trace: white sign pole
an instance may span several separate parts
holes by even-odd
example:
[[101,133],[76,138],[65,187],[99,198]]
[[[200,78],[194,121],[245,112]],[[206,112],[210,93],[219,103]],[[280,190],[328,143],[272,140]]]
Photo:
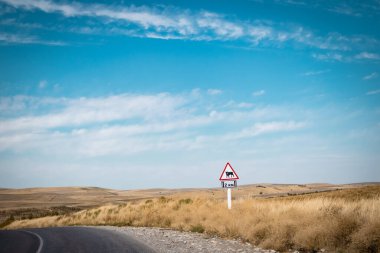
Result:
[[227,191],[227,197],[228,209],[231,209],[231,188],[228,188]]

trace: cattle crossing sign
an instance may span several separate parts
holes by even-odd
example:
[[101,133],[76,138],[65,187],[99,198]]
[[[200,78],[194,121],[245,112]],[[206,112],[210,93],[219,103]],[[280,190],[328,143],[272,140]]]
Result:
[[227,162],[221,175],[219,179],[221,181],[227,181],[234,180],[238,180],[239,178],[235,171],[232,167],[230,163],[228,162]]
[[231,199],[231,188],[233,188],[237,186],[237,181],[239,178],[237,174],[229,162],[228,161],[224,168],[221,175],[220,176],[219,181],[220,179],[223,188],[227,188],[227,199],[228,209],[231,209],[232,202]]

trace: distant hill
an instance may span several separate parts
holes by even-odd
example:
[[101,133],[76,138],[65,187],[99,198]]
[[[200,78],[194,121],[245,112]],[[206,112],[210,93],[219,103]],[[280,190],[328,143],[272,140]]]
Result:
[[[223,189],[217,188],[212,188],[164,189],[121,190],[108,189],[96,187],[48,187],[46,188],[3,189],[0,188],[0,210],[24,208],[44,208],[65,206],[70,207],[85,208],[98,206],[110,203],[116,204],[120,203],[124,203],[135,200],[146,199],[162,196],[181,194],[195,195],[204,194],[213,196],[215,198],[224,198],[225,196]],[[323,183],[313,184],[271,184],[267,183],[259,184],[243,185],[234,190],[233,198],[238,198],[243,196],[256,197],[265,197],[278,196],[292,194],[300,194],[323,191],[328,191],[345,188],[350,188],[377,183],[360,183],[340,185],[327,184]]]

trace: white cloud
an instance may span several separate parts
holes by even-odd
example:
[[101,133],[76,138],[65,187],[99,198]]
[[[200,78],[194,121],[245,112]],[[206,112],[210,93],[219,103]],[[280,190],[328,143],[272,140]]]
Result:
[[197,98],[201,97],[201,89],[197,88],[195,88],[191,90],[190,94],[192,97],[196,97]]
[[52,46],[62,46],[67,45],[67,43],[60,41],[56,41],[44,40],[39,38],[35,36],[26,35],[14,34],[4,33],[0,33],[0,43],[5,44],[38,44]]
[[237,102],[233,100],[231,100],[229,101],[221,107],[224,108],[230,108],[234,109],[239,108],[244,109],[244,108],[248,109],[246,108],[251,108],[255,105],[254,104],[246,102]]
[[[336,148],[347,135],[350,130],[363,129],[379,122],[364,122],[360,125],[346,124],[352,122],[360,122],[359,118],[368,114],[362,114],[354,117],[349,115],[355,108],[326,107],[317,109],[305,108],[296,104],[290,105],[282,104],[239,108],[241,101],[233,101],[226,107],[224,101],[215,101],[207,96],[193,96],[190,91],[176,94],[165,93],[153,94],[123,94],[92,98],[59,98],[22,96],[0,97],[0,126],[13,122],[6,128],[0,130],[0,152],[4,157],[1,168],[3,183],[30,182],[26,179],[21,181],[19,175],[46,175],[31,183],[36,185],[47,181],[51,184],[74,184],[76,178],[88,178],[88,175],[95,175],[99,181],[81,181],[77,184],[100,184],[109,175],[109,187],[115,187],[115,179],[129,173],[121,170],[119,175],[115,171],[118,167],[135,172],[137,177],[152,176],[152,181],[140,187],[155,187],[154,183],[167,184],[189,178],[185,173],[194,174],[192,168],[210,168],[208,178],[215,176],[226,159],[234,162],[237,168],[241,168],[242,180],[255,180],[249,177],[254,167],[258,171],[267,171],[259,168],[267,168],[278,173],[299,167],[299,171],[306,168],[318,170],[321,166],[310,162],[337,155]],[[361,146],[378,146],[378,125],[364,139],[360,136],[352,143],[361,144],[353,147],[352,153],[343,153],[348,157],[362,152]],[[355,126],[349,130],[341,131],[332,138],[323,138],[326,132],[346,125]],[[358,165],[376,156],[377,152],[365,153],[362,160],[352,159]],[[156,179],[162,178],[162,171],[157,169],[157,164],[171,177],[165,182]],[[378,158],[372,164],[369,170],[374,171],[378,162]],[[21,127],[19,120],[26,118],[30,120]],[[56,114],[66,118],[57,124]],[[371,111],[371,116],[376,116],[380,113]],[[89,113],[91,119],[81,118]],[[346,164],[341,165],[343,171],[347,170]],[[74,163],[76,169],[67,169]],[[304,167],[308,164],[314,164],[312,168]],[[64,175],[76,175],[65,179]],[[69,113],[73,114],[73,118],[67,118]],[[205,184],[214,184],[207,179]],[[335,164],[325,170],[334,169]],[[271,168],[265,163],[271,161]],[[122,184],[120,188],[131,186]],[[299,158],[306,162],[298,163]],[[98,114],[107,114],[101,118]],[[354,165],[351,170],[357,171]],[[328,162],[322,166],[328,166]]]
[[[240,20],[235,17],[206,11],[194,11],[161,5],[153,7],[143,6],[121,6],[101,4],[82,3],[76,2],[69,4],[65,2],[56,2],[44,0],[0,0],[0,2],[28,11],[37,10],[47,13],[55,13],[69,18],[76,17],[85,17],[91,19],[96,19],[104,24],[104,27],[87,25],[85,27],[67,28],[71,31],[87,34],[91,33],[102,34],[120,34],[128,36],[169,40],[174,39],[201,41],[220,40],[224,41],[241,40],[246,42],[252,47],[259,45],[276,46],[286,43],[295,43],[314,48],[337,51],[364,50],[375,48],[380,44],[376,39],[360,35],[348,37],[338,33],[329,33],[324,36],[317,35],[301,26],[292,24],[269,22],[265,20]],[[39,40],[31,38],[24,39],[24,43],[43,43]],[[9,36],[4,40],[20,43],[21,39],[13,39]],[[48,42],[44,42],[53,45],[60,45],[61,42]]]
[[39,90],[40,89],[43,89],[47,87],[47,81],[45,80],[41,80],[38,85]]
[[[217,104],[213,105],[203,96],[194,96],[190,93],[174,95],[166,93],[160,93],[151,95],[131,94],[124,94],[94,98],[42,98],[21,96],[0,98],[0,104],[1,114],[7,117],[0,119],[0,151],[24,152],[31,151],[43,154],[71,155],[76,156],[119,155],[126,155],[149,151],[162,152],[166,150],[180,150],[205,148],[211,145],[217,145],[221,141],[257,136],[274,132],[286,131],[300,127],[297,122],[282,120],[293,116],[290,109],[265,107],[251,109],[251,104],[242,102],[238,103],[234,102],[234,106],[219,110],[214,108],[221,108]],[[215,131],[221,124],[223,127]],[[207,144],[204,140],[210,140]]]
[[306,76],[313,76],[323,74],[328,72],[331,70],[321,70],[319,71],[309,71],[301,74],[301,75]]
[[237,131],[232,131],[223,133],[223,135],[205,135],[197,136],[195,141],[188,144],[190,149],[205,149],[210,148],[214,146],[221,146],[227,143],[238,142],[243,139],[247,139],[269,134],[274,133],[281,133],[285,134],[287,132],[294,131],[302,129],[306,127],[306,122],[284,121],[274,121],[272,122],[266,122],[256,123],[250,126],[241,129]]
[[327,53],[313,53],[312,56],[313,58],[324,61],[329,61],[350,62],[355,62],[365,60],[378,60],[380,59],[380,55],[375,53],[363,52],[355,54],[346,54],[334,52],[329,52]]
[[350,6],[346,4],[342,4],[338,6],[333,7],[335,8],[328,9],[329,11],[334,12],[340,14],[351,16],[360,17],[361,15],[360,13],[356,12],[357,11]]
[[218,89],[208,89],[207,92],[209,95],[218,95],[222,93],[222,90]]
[[56,92],[60,90],[61,86],[57,83],[53,85],[53,90]]
[[319,60],[326,61],[344,61],[345,59],[343,55],[338,53],[325,53],[323,54],[312,54],[312,57]]
[[0,100],[0,113],[2,114],[6,114],[4,113],[9,112],[13,113],[25,109],[27,105],[26,102],[27,101],[31,100],[26,96],[16,95],[18,96],[8,97],[1,97]]
[[369,91],[365,94],[367,95],[375,95],[380,93],[380,88],[379,90],[375,90]]
[[259,90],[254,92],[251,94],[255,97],[262,96],[266,93],[265,90]]
[[273,122],[257,123],[250,127],[242,129],[242,130],[236,133],[231,133],[224,136],[224,138],[228,140],[233,139],[247,138],[257,136],[264,134],[272,133],[276,132],[291,131],[303,128],[307,125],[303,122],[298,122],[290,121],[288,122]]
[[[378,15],[380,8],[380,2],[376,0],[372,1],[335,1],[323,0],[310,2],[309,0],[308,2],[289,0],[275,0],[271,1],[265,1],[265,3],[269,2],[272,3],[286,5],[292,5],[299,8],[317,9],[321,10],[354,17],[362,17],[364,16],[369,17],[373,17]],[[264,2],[259,0],[254,0],[257,2]]]
[[239,108],[249,108],[253,107],[253,104],[252,103],[242,102],[240,103],[238,103],[237,106]]
[[67,17],[78,17],[83,16],[87,17],[106,18],[110,21],[124,21],[138,26],[146,31],[145,35],[152,38],[169,39],[177,38],[200,39],[209,33],[213,39],[227,39],[238,38],[244,35],[244,28],[237,23],[228,21],[216,13],[204,12],[193,14],[188,11],[182,11],[175,9],[149,8],[144,6],[140,7],[115,7],[97,4],[84,4],[76,3],[72,4],[58,3],[42,0],[38,1],[24,0],[0,0],[17,8],[22,8],[28,10],[36,9],[48,13],[59,13]]
[[380,2],[376,0],[372,1],[364,1],[366,2],[360,1],[350,1],[340,2],[328,1],[322,2],[321,1],[320,6],[325,8],[325,10],[337,13],[354,17],[375,17],[379,14],[380,6]]
[[212,31],[218,36],[222,38],[228,39],[232,39],[242,37],[244,34],[243,27],[240,25],[223,19],[220,15],[213,13],[207,12],[203,12],[195,20],[198,27],[203,30],[204,29]]
[[248,29],[248,33],[250,36],[252,41],[256,44],[265,39],[270,39],[272,36],[273,32],[271,28],[262,26],[263,27],[257,26],[259,27],[251,27]]
[[367,75],[363,77],[363,80],[370,80],[375,78],[379,75],[378,74],[377,72],[373,72],[373,73]]
[[378,54],[366,52],[363,52],[358,54],[354,57],[357,59],[380,59],[380,55]]
[[168,118],[176,115],[181,110],[177,110],[186,100],[182,97],[171,96],[165,93],[161,93],[156,95],[135,95],[125,94],[106,97],[96,98],[64,99],[64,107],[62,111],[49,114],[30,116],[30,115],[2,121],[0,128],[0,132],[24,130],[25,129],[37,130],[53,128],[76,126],[91,124],[95,124],[137,118],[144,120],[153,120],[156,118]]
[[21,152],[25,150],[37,150],[43,153],[56,153],[91,156],[106,155],[132,154],[150,150],[158,151],[171,150],[186,148],[194,137],[186,135],[186,129],[195,129],[210,124],[213,119],[209,117],[200,117],[181,120],[174,120],[167,123],[163,122],[148,122],[136,124],[108,126],[103,126],[99,128],[75,128],[70,132],[56,131],[30,132],[21,132],[0,137],[0,150],[11,150]]

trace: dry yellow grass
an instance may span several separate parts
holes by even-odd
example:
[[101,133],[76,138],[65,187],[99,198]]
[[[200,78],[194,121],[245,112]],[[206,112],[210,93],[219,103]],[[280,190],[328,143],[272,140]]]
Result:
[[[205,189],[192,188],[184,189],[161,189],[127,190],[129,191],[107,189],[95,187],[49,187],[45,188],[7,189],[0,189],[0,228],[15,220],[56,215],[69,214],[80,210],[99,207],[104,205],[113,204],[122,204],[137,200],[141,200],[163,196],[167,197],[194,198],[201,196],[204,198],[221,199],[225,199],[225,192],[221,188]],[[234,198],[239,199],[243,199],[261,197],[286,196],[289,194],[296,194],[320,191],[330,191],[336,189],[358,187],[355,185],[307,184],[309,185],[287,184],[261,184],[259,185],[248,185],[242,186],[234,191]]]
[[138,201],[120,205],[109,205],[88,210],[84,210],[71,215],[57,216],[29,220],[15,221],[6,228],[84,225],[148,226],[172,228],[182,230],[212,234],[230,238],[239,238],[265,248],[270,248],[286,252],[289,248],[311,251],[323,248],[335,251],[350,252],[379,252],[380,246],[380,186],[371,186],[354,189],[287,197],[268,199],[260,199],[242,198],[233,202],[233,210],[227,210],[225,201],[204,196],[189,198],[182,198],[178,195]]

